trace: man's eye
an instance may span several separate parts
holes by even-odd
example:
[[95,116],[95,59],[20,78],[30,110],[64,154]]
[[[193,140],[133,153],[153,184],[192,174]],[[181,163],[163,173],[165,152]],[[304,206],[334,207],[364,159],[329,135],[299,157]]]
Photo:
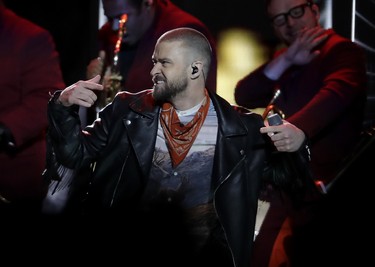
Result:
[[292,10],[290,13],[292,17],[301,15],[301,13],[302,13],[300,9],[295,9],[297,10]]
[[276,24],[280,24],[283,23],[285,19],[284,20],[284,16],[280,16],[282,15],[279,16],[274,18],[274,21],[272,21]]

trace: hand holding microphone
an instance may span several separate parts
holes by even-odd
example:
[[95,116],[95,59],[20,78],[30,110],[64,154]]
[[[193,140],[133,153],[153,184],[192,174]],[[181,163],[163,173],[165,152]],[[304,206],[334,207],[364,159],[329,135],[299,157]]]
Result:
[[267,125],[269,126],[262,127],[260,130],[261,133],[267,133],[273,142],[275,146],[278,151],[287,152],[295,152],[301,147],[304,142],[306,137],[303,131],[292,124],[286,121],[281,119],[280,115],[276,113],[269,115]]

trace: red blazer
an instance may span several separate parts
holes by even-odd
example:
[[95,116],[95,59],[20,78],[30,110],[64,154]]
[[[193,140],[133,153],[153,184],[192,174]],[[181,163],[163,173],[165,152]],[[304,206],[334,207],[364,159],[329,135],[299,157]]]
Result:
[[[331,29],[327,31],[330,37],[318,48],[321,52],[319,56],[307,65],[291,67],[278,81],[269,80],[263,73],[264,64],[238,82],[235,92],[235,98],[238,104],[250,108],[265,107],[272,98],[275,85],[279,84],[282,92],[274,104],[285,113],[287,121],[305,131],[311,141],[311,166],[316,178],[329,182],[341,168],[342,160],[351,153],[359,137],[362,127],[367,90],[366,63],[364,51],[355,43],[350,40],[340,36]],[[282,50],[277,52],[276,57]]]
[[18,16],[10,10],[0,6],[0,101],[0,122],[10,129],[14,136],[16,147],[15,153],[11,155],[0,150],[0,195],[11,201],[22,200],[26,201],[43,196],[42,175],[45,164],[45,133],[47,125],[47,103],[50,97],[49,93],[65,87],[62,76],[59,60],[52,37],[47,31]]

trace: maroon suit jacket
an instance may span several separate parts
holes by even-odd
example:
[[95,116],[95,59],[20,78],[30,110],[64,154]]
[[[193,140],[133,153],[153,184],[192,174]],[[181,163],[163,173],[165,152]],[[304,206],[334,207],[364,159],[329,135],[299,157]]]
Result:
[[45,133],[47,126],[47,103],[50,97],[49,93],[65,87],[62,76],[59,60],[52,37],[47,31],[18,16],[10,10],[0,5],[0,90],[1,94],[0,101],[0,121],[13,133],[16,149],[12,155],[0,150],[0,195],[11,201],[26,201],[43,196],[42,174],[45,164]]
[[[288,121],[306,132],[311,141],[311,165],[314,173],[317,178],[324,181],[330,181],[342,166],[344,160],[352,151],[359,138],[362,127],[364,108],[367,92],[366,63],[363,50],[356,44],[338,35],[332,30],[328,30],[329,38],[318,48],[321,52],[319,56],[307,65],[301,66],[295,66],[290,69],[276,82],[269,79],[263,74],[264,64],[237,83],[235,98],[238,104],[249,108],[264,107],[268,104],[272,97],[276,83],[280,84],[281,94],[275,103],[285,114]],[[276,57],[282,50],[277,52]]]
[[[269,80],[263,73],[264,65],[260,67],[239,81],[235,90],[235,99],[238,104],[250,108],[265,107],[272,98],[276,84],[280,84],[281,92],[279,98],[275,101],[276,106],[284,112],[288,121],[306,132],[311,141],[311,165],[313,172],[318,179],[329,182],[342,167],[343,161],[353,150],[362,129],[363,117],[367,91],[366,64],[363,50],[355,43],[338,35],[332,30],[328,30],[329,38],[317,48],[321,51],[319,56],[307,65],[291,67],[278,81]],[[276,57],[282,50],[277,52]]]

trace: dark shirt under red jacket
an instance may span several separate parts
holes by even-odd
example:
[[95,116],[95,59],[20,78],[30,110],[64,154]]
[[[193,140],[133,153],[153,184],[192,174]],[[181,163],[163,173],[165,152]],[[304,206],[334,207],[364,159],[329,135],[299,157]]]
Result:
[[[197,18],[181,9],[168,0],[155,0],[156,12],[154,20],[151,26],[141,39],[136,47],[122,47],[119,57],[119,65],[122,69],[121,74],[124,79],[123,90],[131,92],[137,92],[146,89],[152,88],[153,84],[151,79],[150,72],[153,67],[152,56],[157,39],[165,32],[180,27],[190,27],[199,31],[205,35],[210,42],[213,52],[213,58],[210,72],[208,75],[206,85],[209,90],[216,92],[217,64],[217,59],[216,44],[213,36],[205,25]],[[111,30],[109,23],[103,25],[99,33],[99,40],[101,43],[100,47],[106,51],[106,55],[111,55],[106,57],[107,60],[112,59],[115,44],[117,40],[117,33]]]
[[55,44],[49,32],[22,18],[3,6],[0,7],[0,122],[8,128],[13,135],[16,149],[10,154],[0,150],[0,195],[13,203],[29,203],[43,196],[42,173],[45,166],[46,149],[45,133],[47,126],[47,103],[50,97],[49,93],[65,87],[62,76],[58,54],[55,49]]
[[[363,50],[355,43],[336,34],[333,30],[328,29],[329,38],[317,48],[321,51],[319,56],[307,65],[291,67],[278,81],[269,80],[263,73],[264,64],[238,82],[235,91],[235,99],[237,104],[250,108],[265,107],[272,98],[275,86],[279,85],[282,92],[274,104],[285,113],[287,121],[305,131],[311,142],[311,167],[316,178],[327,182],[331,180],[341,168],[342,160],[351,153],[353,148],[358,140],[362,129],[364,109],[367,93],[366,62]],[[274,55],[276,56],[284,50],[280,50]]]

